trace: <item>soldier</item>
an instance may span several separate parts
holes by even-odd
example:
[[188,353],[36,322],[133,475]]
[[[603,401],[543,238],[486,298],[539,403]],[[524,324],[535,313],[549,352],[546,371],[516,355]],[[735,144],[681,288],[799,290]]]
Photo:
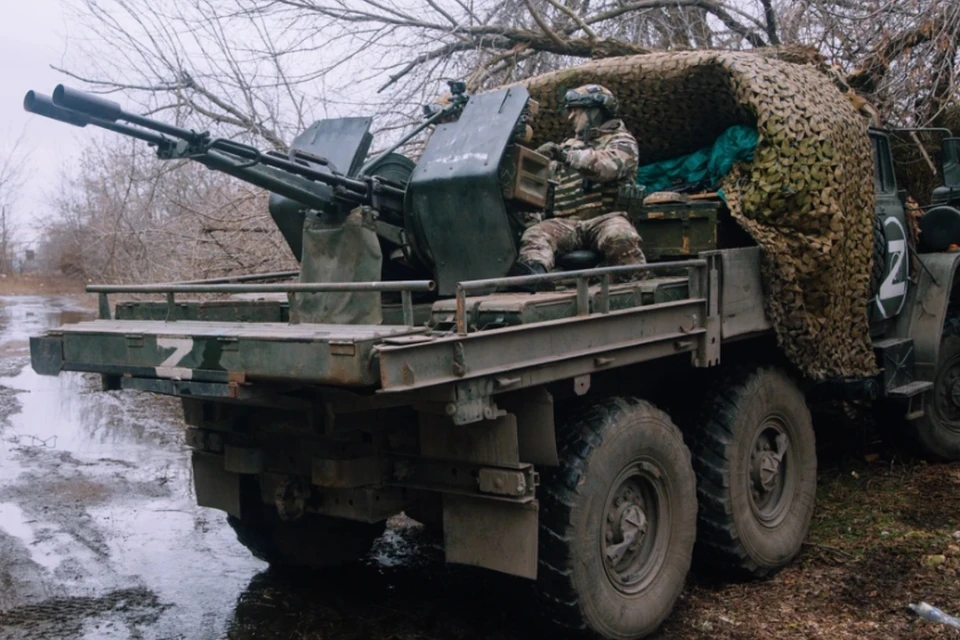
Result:
[[[642,264],[646,260],[639,246],[640,237],[624,212],[611,212],[620,184],[634,181],[638,164],[638,148],[636,140],[627,130],[622,120],[616,118],[617,100],[609,90],[599,85],[591,84],[567,91],[564,98],[564,105],[578,137],[568,139],[560,145],[549,141],[536,150],[551,159],[551,170],[558,183],[554,199],[553,217],[528,228],[523,235],[518,259],[509,275],[524,275],[546,273],[554,267],[556,254],[569,252],[581,248],[589,248],[604,253],[604,266]],[[627,274],[621,280],[635,279],[635,275]]]

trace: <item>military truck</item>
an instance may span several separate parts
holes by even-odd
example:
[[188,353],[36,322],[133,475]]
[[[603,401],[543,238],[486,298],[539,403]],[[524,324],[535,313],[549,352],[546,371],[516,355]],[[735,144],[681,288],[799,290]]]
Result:
[[[556,271],[538,276],[508,277],[528,211],[549,211],[551,191],[547,160],[528,145],[538,104],[522,84],[471,95],[453,82],[449,101],[426,109],[421,129],[433,128],[417,162],[397,152],[404,140],[369,159],[371,118],[320,120],[295,139],[289,152],[269,152],[125,112],[115,103],[59,85],[51,97],[28,92],[25,109],[69,124],[104,128],[154,144],[161,159],[188,158],[271,191],[270,212],[302,267],[297,271],[178,283],[87,286],[100,297],[99,319],[57,327],[31,338],[32,367],[39,373],[88,372],[101,375],[105,390],[131,389],[181,398],[198,504],[224,511],[240,542],[273,566],[323,568],[363,558],[392,516],[402,512],[442,533],[446,560],[534,580],[541,611],[558,624],[606,638],[641,638],[661,625],[681,592],[694,555],[740,576],[763,577],[788,564],[800,549],[813,514],[817,462],[809,403],[825,395],[872,403],[930,457],[960,460],[960,318],[956,311],[960,234],[960,140],[948,133],[942,144],[944,186],[921,222],[923,242],[915,243],[896,184],[887,129],[870,129],[876,198],[870,326],[879,373],[866,378],[810,380],[784,359],[765,306],[762,250],[737,228],[721,198],[679,197],[664,205],[631,191],[621,201],[642,234],[648,264],[625,267],[597,266],[598,257],[581,251],[559,257]],[[160,300],[109,303],[115,294],[156,294]],[[513,285],[552,282],[552,291],[516,292]],[[188,294],[221,294],[219,299],[188,300]],[[619,283],[626,272],[645,276]]]

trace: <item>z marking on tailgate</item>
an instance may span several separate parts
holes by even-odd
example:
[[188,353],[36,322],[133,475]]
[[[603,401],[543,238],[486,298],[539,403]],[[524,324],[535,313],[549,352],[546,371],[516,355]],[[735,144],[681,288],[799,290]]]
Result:
[[158,348],[172,348],[175,350],[160,365],[156,367],[156,375],[160,377],[181,380],[188,380],[192,379],[192,369],[178,366],[185,357],[190,354],[194,343],[193,338],[169,338],[157,337],[157,344]]

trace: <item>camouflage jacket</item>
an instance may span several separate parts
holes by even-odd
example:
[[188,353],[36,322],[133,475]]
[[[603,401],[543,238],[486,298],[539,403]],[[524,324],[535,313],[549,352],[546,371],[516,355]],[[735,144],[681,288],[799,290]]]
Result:
[[562,142],[561,147],[567,154],[567,163],[554,162],[551,167],[554,179],[558,182],[555,193],[553,215],[559,217],[573,216],[583,220],[612,212],[620,184],[634,182],[638,164],[638,148],[636,140],[620,119],[612,119],[591,130],[586,143],[580,138],[572,138]]

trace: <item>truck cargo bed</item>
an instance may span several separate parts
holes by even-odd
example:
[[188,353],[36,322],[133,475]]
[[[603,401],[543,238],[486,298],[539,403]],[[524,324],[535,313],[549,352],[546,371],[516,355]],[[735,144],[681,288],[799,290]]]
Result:
[[[720,342],[770,331],[761,301],[757,249],[747,248],[706,253],[697,261],[652,264],[643,269],[691,273],[686,276],[651,277],[634,283],[589,285],[589,278],[601,279],[618,267],[549,275],[576,280],[576,285],[541,293],[490,292],[503,284],[498,280],[460,283],[456,299],[438,299],[418,315],[406,294],[405,323],[373,325],[159,319],[109,319],[109,306],[101,303],[101,319],[61,327],[31,339],[33,367],[40,374],[55,375],[64,370],[100,373],[113,379],[112,388],[143,388],[151,380],[158,382],[149,389],[162,393],[225,394],[224,388],[203,386],[258,382],[345,387],[396,395],[422,389],[467,383],[484,389],[513,390],[558,379],[575,377],[687,352],[697,366],[714,366],[719,360]],[[170,318],[198,303],[172,301],[171,285],[157,285],[149,291],[168,294],[167,313]],[[275,310],[275,301],[242,301],[243,313],[257,316],[256,302]],[[163,307],[153,304],[137,308],[157,315]],[[425,325],[415,316],[431,318]]]

